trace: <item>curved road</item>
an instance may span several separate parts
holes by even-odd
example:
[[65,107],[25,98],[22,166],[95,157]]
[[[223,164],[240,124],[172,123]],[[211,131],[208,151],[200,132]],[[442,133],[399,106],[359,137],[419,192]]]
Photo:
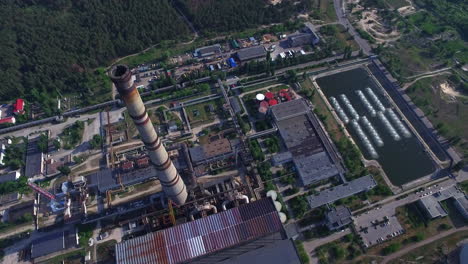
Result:
[[343,25],[353,37],[356,42],[360,47],[365,55],[371,55],[372,53],[372,48],[366,40],[360,37],[360,36],[349,21],[346,16],[344,8],[343,0],[334,0],[334,4],[335,10],[339,23]]

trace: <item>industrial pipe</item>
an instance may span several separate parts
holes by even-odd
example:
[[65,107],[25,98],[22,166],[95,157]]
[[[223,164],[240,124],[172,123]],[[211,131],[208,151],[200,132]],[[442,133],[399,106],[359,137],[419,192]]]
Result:
[[116,65],[111,70],[110,76],[127,108],[129,115],[133,120],[150,157],[151,162],[158,171],[158,176],[164,191],[169,198],[178,205],[184,204],[187,198],[187,191],[184,183],[173,164],[165,148],[155,130],[150,120],[143,102],[132,78],[131,70],[125,65]]
[[243,194],[239,194],[235,197],[237,198],[235,199],[244,200],[247,205],[249,203],[249,199],[248,196],[247,196]]

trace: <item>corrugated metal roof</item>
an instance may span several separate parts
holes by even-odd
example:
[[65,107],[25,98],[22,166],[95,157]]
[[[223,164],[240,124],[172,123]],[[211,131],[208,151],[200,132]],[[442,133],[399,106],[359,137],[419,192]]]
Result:
[[240,243],[262,237],[269,234],[278,232],[282,230],[282,226],[277,212],[271,200],[267,198],[200,219],[170,228],[122,242],[116,245],[116,262],[119,264],[134,264],[153,263],[172,264],[184,262],[201,256],[234,246]]

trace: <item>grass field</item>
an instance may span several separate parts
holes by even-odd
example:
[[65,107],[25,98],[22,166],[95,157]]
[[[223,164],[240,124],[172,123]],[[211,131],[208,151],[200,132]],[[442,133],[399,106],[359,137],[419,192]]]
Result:
[[401,7],[411,5],[405,0],[385,0],[385,1],[390,8],[397,9]]
[[459,98],[454,101],[449,98],[440,90],[439,85],[448,80],[448,76],[439,76],[419,80],[407,89],[407,94],[418,107],[425,113],[428,118],[443,136],[451,140],[452,145],[463,155],[465,160],[468,158],[468,97],[464,98]]
[[333,22],[337,20],[336,14],[335,12],[333,0],[314,0],[315,11],[313,12],[312,16],[317,19],[322,20],[326,23]]
[[[214,120],[217,111],[219,110],[218,107],[221,103],[220,99],[216,99],[218,100],[214,100],[186,107],[186,111],[188,116],[191,123],[200,123]],[[211,105],[214,109],[214,112],[209,112],[207,108]]]
[[315,88],[311,80],[308,77],[301,85],[303,89],[310,89],[313,91],[313,95],[309,98],[314,106],[316,112],[325,118],[321,118],[325,126],[328,133],[337,141],[345,135],[334,118],[332,114],[328,109],[325,103],[322,99],[320,95],[316,92]]
[[[403,256],[390,262],[391,264],[408,263],[454,263],[447,260],[448,255],[452,252],[457,248],[457,243],[464,239],[468,238],[468,231],[461,231],[429,244],[418,248]],[[459,257],[457,253],[455,257]]]
[[415,46],[403,43],[398,43],[395,48],[389,48],[382,54],[382,58],[385,64],[390,66],[395,76],[400,79],[425,72],[432,70],[431,69],[430,65],[434,63],[434,60],[424,54],[424,50],[421,49]]
[[338,48],[337,52],[343,52],[346,46],[350,46],[353,51],[359,50],[359,45],[355,42],[353,37],[347,32],[346,28],[342,25],[327,25],[320,28],[320,32],[328,42],[332,41],[336,41],[336,45]]

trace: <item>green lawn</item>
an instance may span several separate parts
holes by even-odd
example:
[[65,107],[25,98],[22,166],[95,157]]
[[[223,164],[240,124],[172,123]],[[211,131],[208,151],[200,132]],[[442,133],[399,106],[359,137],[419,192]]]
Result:
[[468,231],[461,231],[446,237],[424,246],[420,247],[401,257],[390,262],[391,264],[408,263],[446,263],[446,259],[449,254],[450,253],[457,248],[457,244],[464,239],[468,238]]
[[[214,100],[186,107],[186,112],[188,116],[191,123],[201,123],[214,120],[216,114],[219,110],[219,106],[221,103],[220,99],[215,99],[217,100]],[[213,112],[209,112],[207,108],[211,105],[214,109],[215,110]]]
[[64,129],[64,130],[60,136],[60,137],[62,141],[62,145],[64,149],[71,149],[75,147],[81,143],[82,138],[84,130],[84,122],[80,121],[76,121],[74,124]]
[[337,19],[334,7],[333,0],[313,0],[314,10],[312,13],[312,17],[316,19],[322,20],[326,23],[333,22],[337,20]]
[[389,7],[393,9],[397,9],[401,7],[410,5],[408,1],[404,0],[385,0],[385,1]]
[[353,234],[349,234],[338,240],[321,246],[316,249],[317,255],[319,259],[319,263],[341,263],[346,260],[352,260],[359,256],[363,253],[359,245],[359,238]]
[[320,33],[323,35],[327,42],[331,42],[332,43],[336,41],[335,47],[335,51],[339,52],[343,52],[346,46],[350,46],[353,51],[359,50],[359,45],[355,42],[353,37],[347,32],[346,28],[342,25],[327,25],[320,28]]
[[407,94],[418,107],[425,113],[428,118],[441,134],[450,140],[453,146],[463,155],[465,160],[468,158],[468,98],[459,98],[454,101],[443,93],[439,87],[440,84],[447,81],[449,77],[445,76],[441,76],[421,79],[407,89]]

